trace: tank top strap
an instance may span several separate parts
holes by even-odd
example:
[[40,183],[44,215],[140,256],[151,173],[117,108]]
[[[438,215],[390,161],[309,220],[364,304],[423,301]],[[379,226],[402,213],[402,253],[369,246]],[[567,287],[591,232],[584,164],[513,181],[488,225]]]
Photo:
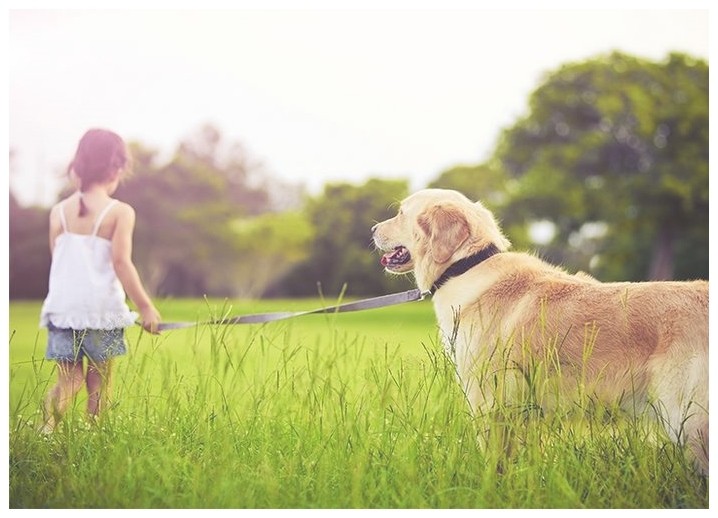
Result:
[[59,215],[61,224],[63,231],[63,232],[67,233],[68,232],[67,223],[64,210],[65,208],[66,200],[63,200],[58,208],[59,210]]
[[101,211],[96,220],[93,229],[92,236],[96,236],[100,226],[103,220],[108,213],[111,209],[119,200],[113,200],[107,204],[105,208]]

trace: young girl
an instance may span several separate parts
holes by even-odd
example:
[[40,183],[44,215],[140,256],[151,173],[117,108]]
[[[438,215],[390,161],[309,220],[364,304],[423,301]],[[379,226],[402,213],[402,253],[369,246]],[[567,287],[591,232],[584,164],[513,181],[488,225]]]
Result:
[[[92,418],[98,414],[105,402],[109,385],[113,357],[125,354],[124,328],[135,323],[138,315],[129,309],[125,300],[127,295],[139,311],[143,328],[155,334],[161,317],[143,286],[131,258],[135,213],[131,206],[111,198],[128,164],[128,152],[124,142],[117,134],[103,129],[91,129],[80,140],[75,156],[68,169],[68,174],[77,182],[79,190],[51,208],[49,238],[52,257],[49,281],[49,290],[41,311],[41,325],[48,328],[47,359],[58,361],[58,381],[45,398],[43,431],[51,432],[62,417],[69,404],[85,383],[88,394],[87,412]],[[85,374],[82,362],[87,357],[87,369]]]

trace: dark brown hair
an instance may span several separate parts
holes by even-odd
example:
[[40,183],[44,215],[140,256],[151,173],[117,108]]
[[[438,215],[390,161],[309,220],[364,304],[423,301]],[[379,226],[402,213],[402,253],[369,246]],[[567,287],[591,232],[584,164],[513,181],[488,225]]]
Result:
[[[74,158],[68,167],[68,174],[73,170],[79,180],[81,193],[94,184],[107,181],[119,170],[125,167],[129,161],[128,151],[122,138],[114,132],[103,129],[90,129],[81,138]],[[87,208],[80,196],[80,205],[79,216],[81,217],[87,214]]]

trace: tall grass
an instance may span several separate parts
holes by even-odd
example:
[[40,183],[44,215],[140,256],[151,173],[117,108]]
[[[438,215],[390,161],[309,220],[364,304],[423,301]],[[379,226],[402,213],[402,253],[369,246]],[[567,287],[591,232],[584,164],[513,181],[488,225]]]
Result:
[[[10,307],[10,507],[15,508],[671,508],[707,508],[708,483],[694,472],[683,451],[662,437],[651,424],[598,408],[572,408],[546,415],[538,411],[511,414],[519,442],[509,462],[498,448],[486,447],[476,436],[495,425],[486,418],[472,417],[452,367],[439,344],[430,304],[420,303],[350,315],[317,316],[265,325],[230,327],[204,326],[152,336],[129,329],[130,354],[116,362],[111,406],[96,425],[87,423],[84,416],[84,399],[81,395],[53,435],[37,434],[42,396],[54,380],[53,364],[44,361],[45,334],[37,328],[38,303],[13,303]],[[220,302],[162,301],[161,312],[172,319],[204,318],[225,313],[314,307],[316,301],[273,302],[254,307],[238,302],[232,309]]]

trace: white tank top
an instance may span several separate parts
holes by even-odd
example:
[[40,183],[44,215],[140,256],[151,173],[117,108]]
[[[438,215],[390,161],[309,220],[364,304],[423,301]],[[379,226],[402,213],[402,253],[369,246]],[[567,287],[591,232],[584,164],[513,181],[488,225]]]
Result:
[[138,315],[130,310],[126,302],[126,295],[113,267],[110,240],[97,236],[101,222],[118,200],[112,200],[99,214],[94,224],[92,234],[76,234],[68,231],[63,202],[59,208],[60,217],[63,231],[56,239],[51,263],[48,292],[41,311],[41,326],[47,327],[49,323],[58,328],[81,329],[99,329],[106,330],[127,327],[134,324]]

